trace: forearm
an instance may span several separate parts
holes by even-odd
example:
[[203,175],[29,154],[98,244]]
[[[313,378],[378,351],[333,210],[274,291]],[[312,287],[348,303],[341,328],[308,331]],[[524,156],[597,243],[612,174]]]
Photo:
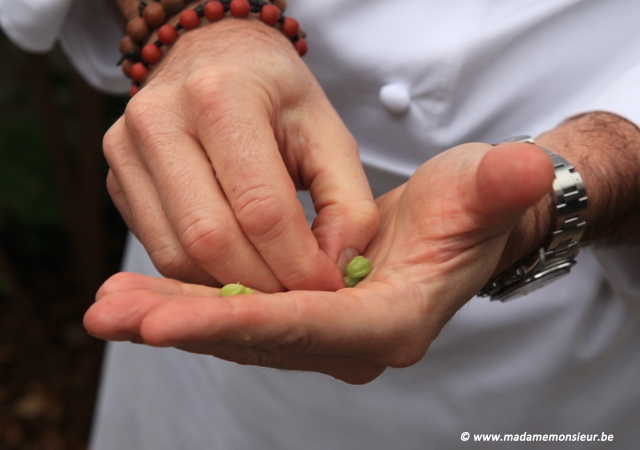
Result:
[[588,198],[588,220],[582,242],[586,244],[607,244],[629,242],[638,242],[640,238],[640,128],[617,115],[596,112],[582,115],[569,119],[554,129],[539,136],[536,142],[562,156],[573,164],[583,178]]
[[[581,241],[582,245],[605,245],[640,242],[640,130],[635,125],[620,117],[609,113],[594,112],[571,118],[534,139],[537,144],[550,150],[568,160],[581,175],[584,182],[588,199],[588,210],[587,225]],[[517,261],[535,252],[544,245],[551,229],[551,224],[554,219],[549,195],[527,211],[524,217],[514,229],[506,246],[500,262],[494,273],[499,273],[511,266]]]

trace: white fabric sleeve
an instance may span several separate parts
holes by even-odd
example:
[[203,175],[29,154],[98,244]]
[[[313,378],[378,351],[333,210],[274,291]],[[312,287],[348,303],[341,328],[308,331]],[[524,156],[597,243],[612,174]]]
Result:
[[31,52],[45,52],[51,50],[55,43],[72,4],[74,0],[0,0],[0,25],[8,37],[23,50]]
[[619,77],[598,95],[593,98],[580,107],[577,113],[583,113],[595,111],[604,111],[613,113],[625,118],[640,127],[640,58]]
[[640,246],[618,246],[614,247],[606,247],[596,248],[595,253],[604,271],[605,276],[609,282],[612,289],[626,302],[628,307],[636,313],[640,313],[640,278],[637,273],[640,273]]
[[93,86],[98,89],[109,93],[120,94],[128,92],[132,82],[124,76],[120,67],[115,64],[120,60],[119,43],[125,33],[121,22],[114,11],[105,0],[76,0],[72,6],[59,37],[62,48],[70,59],[76,70]]
[[23,50],[31,52],[45,52],[51,50],[58,40],[74,67],[91,85],[100,90],[111,93],[124,93],[128,91],[130,83],[116,64],[120,57],[118,44],[124,32],[121,22],[114,11],[105,0],[0,0],[0,25],[8,37]]

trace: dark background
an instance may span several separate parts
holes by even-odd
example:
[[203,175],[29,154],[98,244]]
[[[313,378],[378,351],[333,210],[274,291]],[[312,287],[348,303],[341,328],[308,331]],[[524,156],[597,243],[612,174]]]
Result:
[[109,199],[105,187],[107,165],[102,154],[101,141],[105,131],[124,109],[127,99],[100,94],[86,84],[75,72],[59,48],[46,55],[32,55],[20,51],[0,33],[0,450],[20,449],[73,450],[87,448],[104,343],[87,335],[82,326],[82,318],[100,284],[118,270],[127,230]]

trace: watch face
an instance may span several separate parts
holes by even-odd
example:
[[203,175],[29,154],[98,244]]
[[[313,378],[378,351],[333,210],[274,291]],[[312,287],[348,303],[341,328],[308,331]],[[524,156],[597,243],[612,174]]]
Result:
[[507,288],[502,292],[491,298],[493,300],[507,301],[518,297],[526,295],[545,286],[555,280],[570,273],[570,269],[575,263],[575,261],[563,261],[563,262],[536,274],[517,283]]

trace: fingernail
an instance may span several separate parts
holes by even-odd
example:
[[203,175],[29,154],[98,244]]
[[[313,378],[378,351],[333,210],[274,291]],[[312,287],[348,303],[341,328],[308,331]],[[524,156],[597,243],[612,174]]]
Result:
[[346,267],[349,262],[361,253],[355,248],[345,248],[341,253],[338,262],[338,268],[344,276],[346,273]]

